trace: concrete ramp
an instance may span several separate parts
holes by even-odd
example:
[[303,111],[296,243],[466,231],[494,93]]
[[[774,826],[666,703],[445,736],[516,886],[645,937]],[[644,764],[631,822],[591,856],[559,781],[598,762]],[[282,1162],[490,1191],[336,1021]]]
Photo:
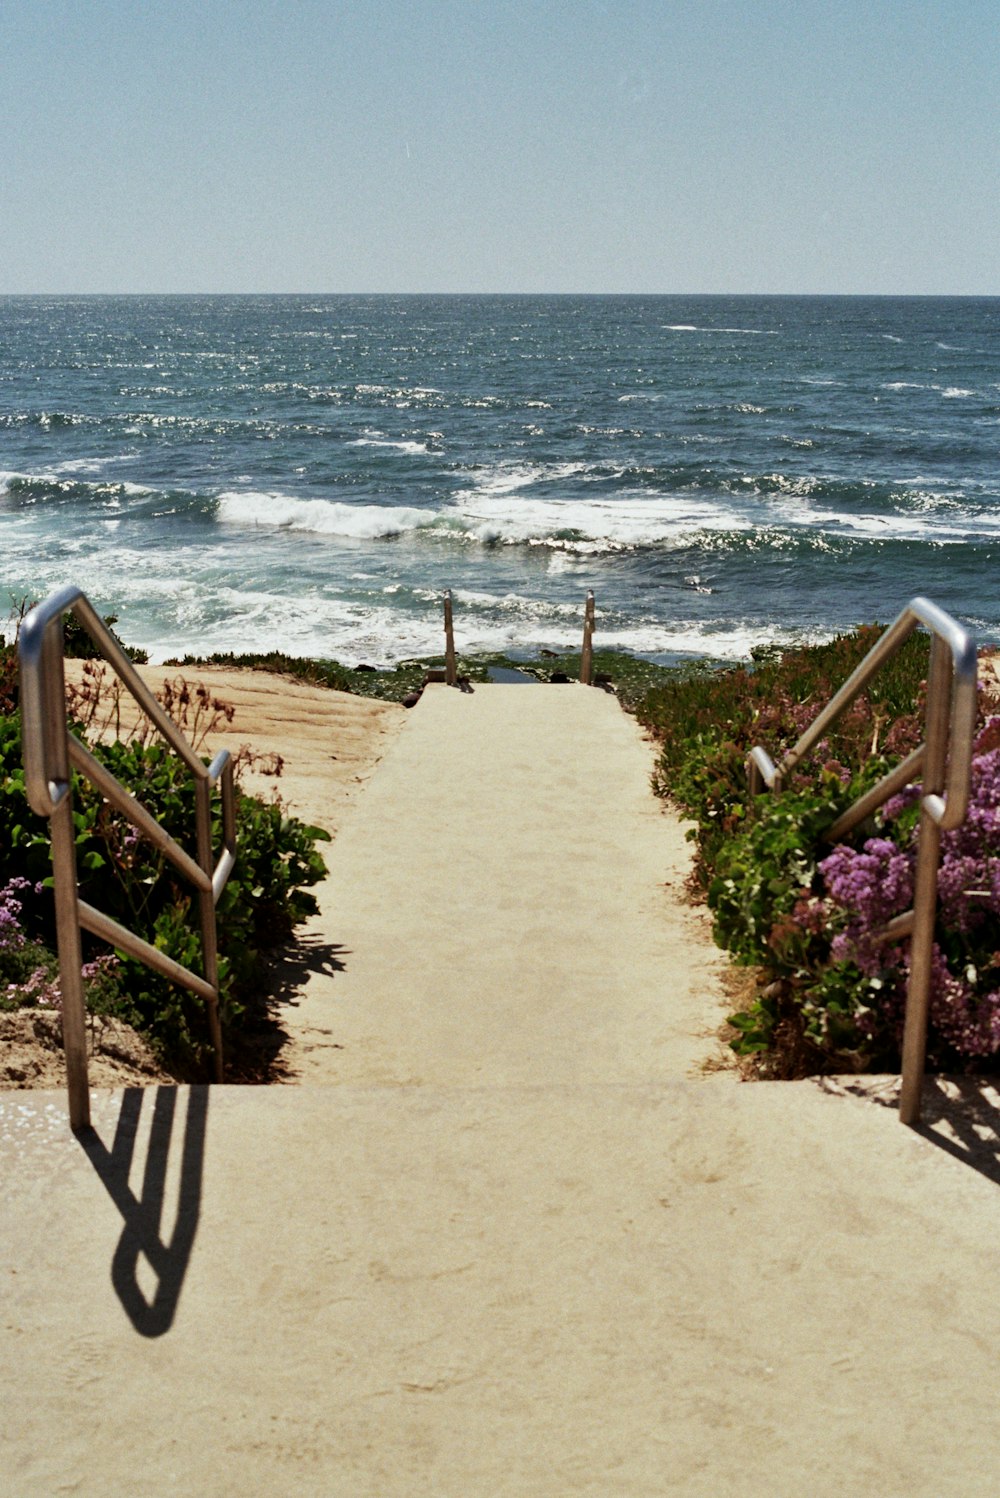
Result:
[[722,962],[706,964],[705,917],[682,898],[689,856],[682,829],[649,791],[652,752],[636,724],[608,694],[573,685],[545,689],[495,684],[466,694],[439,685],[428,689],[330,850],[316,938],[333,942],[336,972],[327,983],[313,981],[296,1029],[309,1029],[311,1050],[293,1053],[302,1081],[503,1085],[577,1080],[634,1081],[684,1074],[712,1051],[709,1033],[725,1015],[715,976]]

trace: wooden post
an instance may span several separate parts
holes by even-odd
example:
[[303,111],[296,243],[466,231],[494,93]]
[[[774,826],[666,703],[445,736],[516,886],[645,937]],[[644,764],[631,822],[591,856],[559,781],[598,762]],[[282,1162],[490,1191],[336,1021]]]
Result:
[[445,657],[446,684],[453,686],[457,685],[457,672],[454,639],[451,590],[446,590],[444,598]]
[[594,614],[594,594],[592,590],[587,595],[585,610],[582,653],[581,659],[580,682],[586,685],[591,685],[593,676],[593,652]]

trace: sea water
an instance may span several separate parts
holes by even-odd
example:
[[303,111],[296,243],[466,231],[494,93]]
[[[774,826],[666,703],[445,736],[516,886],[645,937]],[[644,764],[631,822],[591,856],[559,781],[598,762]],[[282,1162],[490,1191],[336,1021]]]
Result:
[[597,595],[597,642],[670,662],[693,655],[741,659],[753,644],[818,639],[861,621],[891,619],[914,594],[929,595],[986,641],[1000,641],[1000,299],[617,296],[307,296],[0,298],[0,593],[11,607],[67,582],[81,586],[153,660],[188,651],[273,649],[378,665],[442,649],[441,592],[452,589],[459,648],[521,652],[578,645],[587,590]]

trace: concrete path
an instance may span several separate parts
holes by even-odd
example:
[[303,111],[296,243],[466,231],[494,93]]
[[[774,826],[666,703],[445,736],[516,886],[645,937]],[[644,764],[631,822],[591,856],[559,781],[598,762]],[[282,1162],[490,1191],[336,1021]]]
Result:
[[928,1135],[903,1129],[880,1100],[810,1084],[745,1086],[692,1068],[718,1002],[686,973],[684,932],[671,934],[665,878],[680,878],[678,832],[645,791],[649,760],[633,725],[598,692],[489,688],[473,696],[432,691],[385,758],[334,848],[327,940],[341,955],[325,996],[308,1000],[328,1085],[97,1094],[92,1136],[69,1137],[60,1095],[0,1094],[1,1493],[276,1495],[365,1498],[560,1498],[564,1495],[961,1495],[993,1493],[1000,1419],[994,1381],[1000,1336],[997,1095],[976,1088],[954,1098],[930,1088]]
[[312,979],[294,1030],[305,1042],[290,1057],[300,1079],[325,1082],[512,1085],[576,1081],[636,1081],[683,1075],[707,1056],[726,1008],[714,978],[723,966],[706,939],[707,918],[682,896],[690,854],[680,825],[649,792],[652,751],[636,724],[608,694],[571,686],[546,689],[493,684],[469,694],[438,686],[429,688],[326,855],[331,872],[321,893],[322,914],[306,934],[314,944],[332,940],[329,981]]

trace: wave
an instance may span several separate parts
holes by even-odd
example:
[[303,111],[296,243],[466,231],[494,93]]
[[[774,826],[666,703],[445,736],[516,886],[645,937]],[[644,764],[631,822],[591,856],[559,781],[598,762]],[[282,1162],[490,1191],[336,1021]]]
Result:
[[966,387],[956,386],[948,386],[900,380],[884,383],[880,388],[889,391],[897,392],[907,390],[917,390],[933,392],[940,395],[942,399],[959,399],[982,398],[977,391]]
[[49,473],[32,475],[0,470],[0,497],[8,497],[18,504],[27,507],[46,501],[76,501],[97,503],[103,506],[119,504],[122,499],[147,496],[156,492],[147,486],[127,481],[99,480],[90,481],[70,476],[60,471],[65,468],[76,469],[87,464],[66,464]]
[[222,523],[235,526],[299,531],[350,539],[369,540],[387,539],[434,525],[441,520],[437,512],[402,506],[345,503],[331,500],[299,498],[275,492],[232,491],[219,494],[217,502],[217,516]]
[[350,447],[363,447],[393,450],[412,455],[427,455],[436,451],[435,444],[441,441],[441,433],[429,434],[426,441],[408,440],[394,440],[372,437],[364,437],[351,440],[346,445]]
[[[779,535],[808,534],[808,546],[828,547],[867,541],[913,541],[928,544],[995,542],[1000,533],[1000,498],[992,484],[943,485],[919,474],[895,482],[783,471],[738,473],[710,465],[507,461],[466,471],[451,469],[450,486],[431,503],[356,502],[277,489],[231,488],[216,494],[191,490],[167,491],[100,473],[102,467],[128,457],[117,453],[104,459],[67,460],[46,474],[0,471],[0,503],[9,511],[20,510],[24,524],[43,525],[46,506],[74,506],[84,522],[88,510],[159,523],[164,540],[167,527],[214,521],[229,529],[285,531],[356,542],[380,542],[407,536],[492,548],[522,546],[592,556],[649,548],[717,547],[719,538],[754,532],[780,547]],[[359,442],[422,458],[431,450],[425,444],[371,436]]]
[[102,426],[105,418],[72,412],[52,411],[32,411],[30,412],[12,412],[0,414],[0,429],[12,430],[26,428],[37,428],[46,431],[83,426]]
[[[390,667],[402,661],[441,653],[440,591],[428,591],[424,600],[415,595],[401,608],[395,598],[381,603],[370,598],[334,597],[273,590],[250,592],[235,587],[207,588],[173,590],[163,596],[157,634],[130,629],[129,599],[121,597],[121,628],[131,640],[147,648],[154,664],[191,650],[283,650],[293,654]],[[504,652],[531,654],[542,648],[571,651],[579,648],[582,614],[581,603],[553,604],[512,594],[495,596],[470,590],[454,591],[456,627],[463,651],[471,653]],[[706,656],[722,660],[746,660],[753,645],[795,643],[805,639],[805,632],[783,628],[758,618],[720,622],[696,620],[667,622],[647,617],[631,620],[605,614],[598,608],[596,643],[647,657],[677,659]],[[133,594],[137,608],[142,608],[142,592]]]
[[669,324],[660,326],[666,331],[737,335],[744,336],[779,336],[778,330],[727,326],[707,326],[688,324]]
[[349,502],[270,491],[226,491],[215,500],[216,518],[225,525],[295,531],[348,540],[384,540],[419,533],[425,537],[484,546],[529,546],[590,555],[642,548],[676,549],[706,543],[706,538],[752,532],[774,539],[781,533],[809,532],[812,545],[876,539],[941,542],[1000,536],[1000,510],[992,493],[974,497],[959,489],[942,489],[916,479],[891,482],[783,472],[733,474],[696,467],[620,466],[577,462],[535,463],[502,463],[473,472],[446,502],[425,506]]

